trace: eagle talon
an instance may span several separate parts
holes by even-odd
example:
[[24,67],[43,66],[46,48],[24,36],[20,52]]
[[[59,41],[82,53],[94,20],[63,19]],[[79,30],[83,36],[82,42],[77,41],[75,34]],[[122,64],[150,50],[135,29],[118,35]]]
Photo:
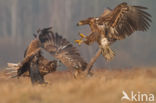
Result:
[[85,41],[83,39],[87,38],[86,37],[84,34],[80,33],[79,32],[80,38],[81,36],[80,40],[75,40],[76,44],[77,42],[79,46],[80,45]]
[[76,44],[77,42],[79,46],[80,45],[84,42],[83,41],[82,39],[78,40],[75,40]]
[[81,33],[79,34],[81,38],[85,38],[87,37],[83,34]]

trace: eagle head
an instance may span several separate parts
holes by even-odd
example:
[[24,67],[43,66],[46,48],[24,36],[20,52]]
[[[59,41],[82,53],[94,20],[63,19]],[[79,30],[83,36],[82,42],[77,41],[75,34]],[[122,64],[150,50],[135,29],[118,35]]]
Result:
[[89,17],[91,18],[88,18],[84,20],[79,21],[77,24],[77,26],[85,25],[90,24],[90,22],[95,18]]

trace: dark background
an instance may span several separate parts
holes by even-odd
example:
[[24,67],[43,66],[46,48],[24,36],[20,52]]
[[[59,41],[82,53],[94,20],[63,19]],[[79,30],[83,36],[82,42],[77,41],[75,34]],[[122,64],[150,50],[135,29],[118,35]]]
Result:
[[58,32],[61,35],[66,38],[70,41],[76,46],[77,46],[81,53],[84,58],[88,61],[95,53],[98,48],[96,44],[89,46],[83,45],[79,48],[74,42],[74,40],[79,38],[78,32],[81,32],[85,34],[89,34],[89,30],[88,26],[76,27],[76,23],[80,20],[88,17],[95,16],[99,16],[103,13],[104,9],[108,7],[113,8],[120,3],[124,1],[134,5],[140,5],[148,7],[148,11],[152,16],[152,21],[151,28],[146,32],[136,32],[131,36],[124,40],[119,41],[112,45],[113,50],[115,50],[116,54],[115,58],[110,62],[106,62],[102,56],[96,61],[96,66],[100,68],[123,68],[140,67],[144,66],[147,67],[151,67],[156,66],[156,34],[155,36],[156,28],[156,19],[155,21],[156,15],[156,0],[0,0],[0,67],[2,68],[6,66],[8,62],[18,62],[22,60],[25,48],[33,38],[32,34],[35,33],[38,28],[42,28],[46,27],[53,26],[53,30]]

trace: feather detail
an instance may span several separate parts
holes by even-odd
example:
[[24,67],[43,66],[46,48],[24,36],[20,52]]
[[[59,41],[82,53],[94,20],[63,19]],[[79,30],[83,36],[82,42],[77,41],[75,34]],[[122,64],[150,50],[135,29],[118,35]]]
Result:
[[[57,33],[53,33],[52,31],[47,31],[46,33],[42,32],[42,29],[39,35],[39,39],[41,43],[43,49],[44,49],[57,59],[61,61],[65,66],[72,69],[76,69],[85,70],[85,69],[87,65],[87,64],[80,55],[76,47],[75,47],[68,41]],[[45,31],[44,28],[43,31]]]
[[102,51],[102,54],[107,61],[109,61],[113,59],[115,55],[115,54],[109,46],[108,45],[104,47],[100,47]]

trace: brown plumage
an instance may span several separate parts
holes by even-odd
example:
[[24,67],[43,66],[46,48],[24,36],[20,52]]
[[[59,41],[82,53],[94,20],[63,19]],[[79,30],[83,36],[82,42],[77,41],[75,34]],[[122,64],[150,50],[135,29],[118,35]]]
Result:
[[[40,47],[41,45],[40,41],[36,38],[32,40],[26,50],[24,54],[24,59],[20,64],[17,74],[18,78],[20,76],[26,76],[31,77],[32,83],[38,82],[40,83],[44,83],[44,75],[45,75],[52,72],[56,71],[57,66],[57,62],[56,60],[50,61],[46,59],[46,58],[41,55],[41,51]],[[32,72],[36,73],[36,77],[32,76]],[[38,67],[34,68],[34,66],[35,65]]]
[[[57,61],[56,60],[50,61],[40,54],[38,50],[39,50],[39,49],[30,56],[28,56],[25,58],[24,59],[20,64],[20,67],[18,71],[21,71],[19,72],[20,74],[18,75],[23,76],[29,77],[30,76],[29,71],[29,67],[30,69],[29,65],[31,65],[26,63],[31,63],[29,62],[33,61],[34,56],[37,56],[38,55],[37,59],[38,57],[38,68],[41,75],[43,76],[49,73],[56,71],[57,65]],[[21,73],[22,70],[24,73]]]
[[106,9],[103,14],[99,17],[95,17],[89,18],[85,20],[82,20],[77,24],[78,26],[83,25],[89,25],[91,30],[91,32],[89,36],[86,36],[81,34],[80,36],[83,37],[79,40],[76,40],[76,43],[77,41],[80,45],[83,42],[89,45],[94,42],[96,42],[99,44],[99,48],[102,50],[98,50],[97,54],[91,60],[87,68],[88,71],[90,71],[90,69],[97,58],[101,53],[105,58],[107,60],[111,60],[114,56],[115,55],[113,51],[111,50],[110,45],[117,40],[121,40],[124,39],[132,34],[136,31],[147,31],[148,28],[149,30],[151,19],[151,15],[145,11],[148,8],[141,6],[132,6],[127,4],[127,3],[124,2],[120,4],[112,10],[110,9]]
[[24,54],[24,59],[20,64],[17,74],[17,77],[22,76],[30,76],[31,78],[32,83],[36,83],[36,82],[40,83],[44,83],[44,75],[48,74],[48,73],[56,71],[57,66],[57,62],[56,60],[50,61],[43,57],[41,53],[41,49],[45,49],[48,52],[54,57],[60,61],[66,66],[71,69],[77,70],[76,71],[74,76],[76,77],[86,69],[87,64],[83,59],[78,52],[78,50],[68,41],[67,40],[56,33],[53,33],[50,26],[50,28],[46,28],[42,30],[38,30],[38,35],[35,35],[35,38],[31,41]]
[[[39,61],[38,66],[39,64],[39,70],[41,74],[41,75],[45,75],[51,72],[56,71],[57,65],[57,61],[56,60],[50,61],[43,56],[42,57],[41,50],[40,49],[41,45],[40,41],[36,38],[33,40],[32,40],[28,47],[25,51],[24,56],[25,58],[29,58],[30,60],[30,56],[36,55],[38,52],[39,56],[38,57]],[[26,61],[26,60],[27,59],[23,60]]]
[[90,44],[96,41],[99,45],[99,46],[102,50],[102,53],[106,60],[110,60],[113,58],[114,54],[112,50],[110,49],[109,45],[116,41],[117,40],[121,40],[132,34],[136,31],[146,31],[150,26],[149,22],[151,22],[151,18],[150,20],[151,15],[145,11],[148,8],[141,6],[131,6],[124,2],[120,4],[112,10],[110,9],[106,9],[103,14],[99,17],[91,18],[86,19],[79,22],[78,25],[84,25],[88,24],[89,25],[91,30],[91,34],[85,38],[84,42],[89,45]]
[[78,74],[82,71],[84,71],[87,65],[87,64],[84,60],[80,55],[76,47],[74,47],[71,43],[61,36],[56,33],[54,33],[49,29],[44,29],[39,32],[39,40],[40,40],[42,45],[41,47],[43,48],[52,55],[52,56],[61,61],[64,65],[70,69],[72,69],[76,70],[76,72],[75,76],[77,76],[77,72]]

